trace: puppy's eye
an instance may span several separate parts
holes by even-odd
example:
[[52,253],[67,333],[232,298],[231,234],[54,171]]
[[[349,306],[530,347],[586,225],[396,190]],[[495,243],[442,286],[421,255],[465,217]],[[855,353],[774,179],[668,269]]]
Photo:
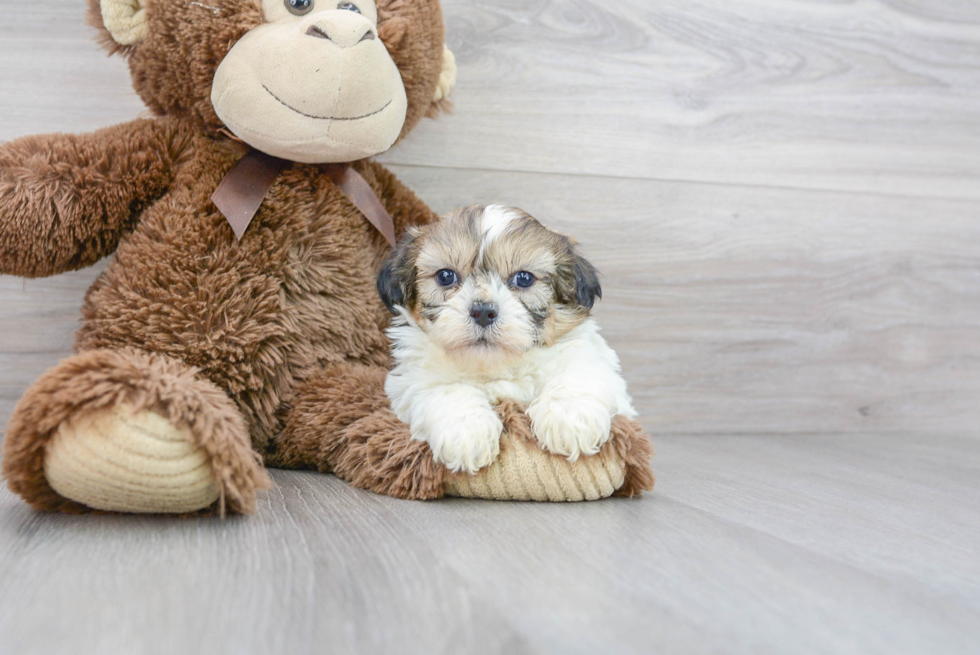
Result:
[[289,12],[295,15],[304,15],[309,13],[312,9],[314,4],[313,0],[284,0],[285,6]]
[[531,273],[526,271],[520,271],[514,275],[511,281],[511,285],[520,288],[528,288],[532,286],[536,280],[535,276]]
[[442,269],[435,274],[436,283],[443,287],[447,287],[455,285],[458,281],[458,276],[456,272],[450,269]]
[[352,11],[356,13],[361,13],[360,9],[354,4],[349,2],[343,2],[337,5],[337,9],[342,10]]

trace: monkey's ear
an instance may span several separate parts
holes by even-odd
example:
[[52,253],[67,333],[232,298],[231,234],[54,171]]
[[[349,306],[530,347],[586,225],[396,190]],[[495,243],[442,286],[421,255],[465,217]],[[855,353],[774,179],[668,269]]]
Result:
[[415,261],[417,254],[416,240],[420,231],[413,227],[408,230],[396,249],[385,262],[378,275],[376,281],[377,290],[383,302],[391,313],[396,313],[395,306],[409,307],[414,301],[416,276]]
[[457,75],[458,71],[454,55],[448,47],[444,45],[442,67],[437,87],[433,98],[433,102],[438,103],[448,99],[457,82]]
[[113,52],[120,51],[137,44],[142,41],[147,32],[147,21],[145,9],[146,0],[89,0],[89,22],[97,28],[103,28],[107,34],[103,34],[103,39]]

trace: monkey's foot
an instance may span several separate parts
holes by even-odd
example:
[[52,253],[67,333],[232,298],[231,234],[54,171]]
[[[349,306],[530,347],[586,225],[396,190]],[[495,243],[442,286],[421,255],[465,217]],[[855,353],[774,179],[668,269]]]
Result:
[[213,505],[220,496],[208,455],[201,446],[195,444],[188,428],[177,428],[163,417],[151,411],[136,411],[131,407],[121,405],[73,417],[61,424],[49,442],[44,460],[44,472],[49,484],[61,496],[98,510],[140,513],[179,513],[196,511]]
[[408,499],[435,499],[444,495],[503,500],[571,501],[592,500],[613,496],[638,496],[655,485],[650,463],[652,450],[649,439],[637,422],[618,415],[612,421],[609,438],[594,455],[579,457],[576,462],[542,449],[534,437],[530,419],[514,401],[506,400],[495,409],[504,427],[499,454],[492,463],[473,474],[450,472],[436,460],[427,442],[412,440],[409,429],[391,410],[383,388],[387,369],[344,364],[333,366],[311,377],[297,393],[284,432],[280,435],[274,465],[330,471],[355,486],[378,493]]
[[217,504],[221,511],[249,512],[254,509],[256,491],[269,485],[268,477],[250,443],[243,417],[229,397],[211,382],[198,376],[196,370],[177,360],[132,349],[87,351],[69,358],[41,377],[25,394],[14,411],[3,445],[3,473],[10,488],[37,509],[79,512],[89,510],[152,513],[187,513]]
[[496,408],[506,429],[501,439],[499,455],[493,463],[475,474],[457,473],[446,476],[445,495],[484,499],[562,502],[596,500],[612,496],[637,496],[653,488],[654,480],[650,465],[652,451],[649,440],[638,423],[619,415],[613,419],[609,438],[596,453],[579,457],[573,463],[565,457],[544,450],[534,437],[530,419],[514,401],[506,400]]

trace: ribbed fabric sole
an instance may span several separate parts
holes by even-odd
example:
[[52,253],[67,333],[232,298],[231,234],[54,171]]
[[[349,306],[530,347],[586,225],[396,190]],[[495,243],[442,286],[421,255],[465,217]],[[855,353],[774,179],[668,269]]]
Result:
[[494,463],[472,475],[459,473],[448,476],[445,489],[446,496],[500,500],[564,502],[594,500],[609,497],[624,484],[626,463],[609,443],[596,456],[582,457],[573,463],[562,457],[545,452],[535,445],[521,438],[505,433],[501,438],[499,455]]
[[148,410],[134,414],[125,405],[112,408],[85,414],[61,425],[46,449],[44,464],[45,475],[52,488],[63,496],[98,510],[140,513],[185,513],[211,506],[220,497],[207,454],[192,442],[189,431],[176,429],[163,417]]

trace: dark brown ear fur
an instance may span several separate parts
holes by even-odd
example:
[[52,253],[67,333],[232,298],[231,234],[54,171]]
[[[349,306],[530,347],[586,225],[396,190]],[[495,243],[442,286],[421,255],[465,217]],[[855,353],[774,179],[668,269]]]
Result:
[[594,303],[597,298],[601,299],[602,293],[597,271],[591,263],[582,257],[576,254],[574,257],[574,263],[576,286],[576,299],[578,304],[591,309]]
[[379,294],[386,307],[394,314],[396,306],[410,307],[415,301],[416,296],[415,287],[417,274],[415,264],[418,253],[418,232],[413,229],[409,229],[396,249],[386,261],[377,276],[376,285]]
[[590,310],[594,305],[596,299],[602,297],[602,291],[598,272],[592,264],[578,253],[572,240],[565,237],[566,243],[565,257],[559,263],[555,283],[555,291],[558,302],[567,305],[577,305]]

